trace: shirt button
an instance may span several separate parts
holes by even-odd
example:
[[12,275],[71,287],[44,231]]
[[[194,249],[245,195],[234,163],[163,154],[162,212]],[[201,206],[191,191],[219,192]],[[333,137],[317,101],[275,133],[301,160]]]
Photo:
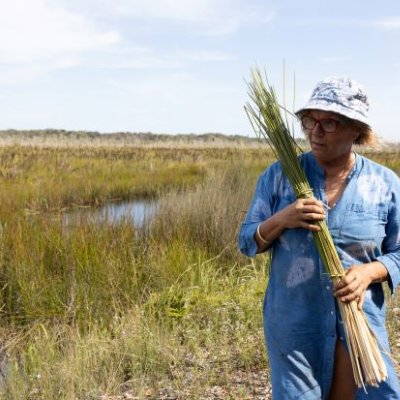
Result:
[[327,284],[326,289],[329,290],[330,288],[329,284],[328,286]]
[[331,311],[330,314],[333,315],[334,315],[334,311]]

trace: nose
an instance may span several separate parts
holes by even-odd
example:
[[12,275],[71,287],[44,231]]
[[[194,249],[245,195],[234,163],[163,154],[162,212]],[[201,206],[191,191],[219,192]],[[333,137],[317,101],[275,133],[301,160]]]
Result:
[[322,135],[326,132],[322,129],[320,122],[321,121],[316,121],[316,123],[314,127],[311,132],[312,134],[317,135]]

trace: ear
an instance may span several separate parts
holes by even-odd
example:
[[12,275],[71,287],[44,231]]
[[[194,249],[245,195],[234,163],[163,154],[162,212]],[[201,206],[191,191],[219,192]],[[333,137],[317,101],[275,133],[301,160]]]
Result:
[[360,129],[354,126],[351,133],[353,139],[353,143],[355,143],[359,137],[360,137],[362,132],[361,131]]

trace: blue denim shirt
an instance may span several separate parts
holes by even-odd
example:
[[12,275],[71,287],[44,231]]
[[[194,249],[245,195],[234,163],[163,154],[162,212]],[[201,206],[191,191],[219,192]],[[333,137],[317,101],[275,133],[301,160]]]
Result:
[[[308,230],[299,228],[285,230],[278,239],[273,242],[270,249],[272,253],[270,275],[263,308],[264,328],[271,371],[273,398],[278,400],[299,399],[324,399],[328,395],[332,379],[335,344],[337,336],[341,336],[340,318],[332,291],[332,283],[317,252],[312,233]],[[380,261],[388,270],[390,287],[392,294],[400,280],[400,180],[394,172],[357,154],[356,163],[347,178],[346,188],[335,206],[327,212],[326,221],[344,268],[373,261]],[[245,255],[254,256],[257,250],[254,234],[258,224],[296,200],[295,195],[288,180],[282,171],[280,163],[275,162],[261,174],[249,209],[239,235],[239,248]],[[373,283],[367,290],[363,308],[370,325],[382,346],[388,351],[388,341],[385,325],[385,301],[382,283]],[[358,390],[356,399],[400,399],[398,379],[390,358],[384,354],[390,378],[377,388],[367,387],[368,395],[362,390]],[[324,189],[324,172],[310,152],[301,155],[301,163],[316,198],[327,204]]]

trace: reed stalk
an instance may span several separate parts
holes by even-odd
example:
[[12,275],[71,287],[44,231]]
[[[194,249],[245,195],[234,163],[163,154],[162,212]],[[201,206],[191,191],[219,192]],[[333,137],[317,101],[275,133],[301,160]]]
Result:
[[[284,122],[281,113],[282,108],[279,104],[274,89],[268,82],[264,83],[263,77],[258,69],[253,69],[252,74],[252,81],[248,85],[250,98],[252,102],[245,105],[245,110],[257,135],[267,140],[270,146],[281,163],[283,170],[292,186],[297,198],[309,198],[314,196],[306,176],[300,164],[299,158],[300,150],[291,134],[288,124]],[[356,301],[346,303],[338,302],[341,315],[344,325],[355,381],[359,388],[369,385],[377,387],[380,382],[387,379],[387,372],[377,340],[362,310],[358,309]],[[328,274],[334,283],[340,281],[346,272],[341,263],[333,241],[325,221],[318,221],[314,223],[321,228],[319,232],[313,232],[315,243]]]

